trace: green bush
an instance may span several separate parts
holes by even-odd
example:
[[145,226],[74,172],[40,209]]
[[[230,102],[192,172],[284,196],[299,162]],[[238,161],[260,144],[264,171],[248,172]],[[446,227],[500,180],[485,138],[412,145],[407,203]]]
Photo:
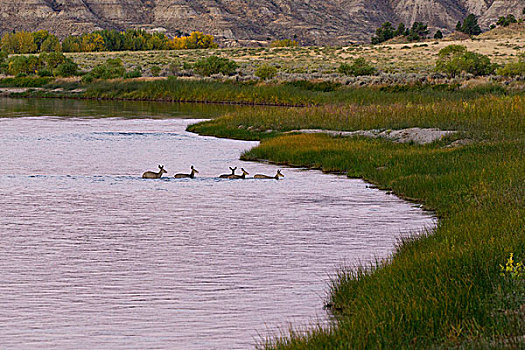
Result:
[[353,76],[357,76],[372,75],[376,72],[376,68],[367,63],[364,58],[360,57],[354,61],[351,65],[343,63],[339,66],[338,71],[340,74]]
[[48,69],[52,69],[51,70],[56,68],[61,64],[65,63],[67,59],[65,55],[63,53],[59,52],[53,52],[49,53],[41,53],[39,57],[46,63]]
[[124,75],[125,80],[126,79],[130,79],[142,77],[142,70],[140,67],[136,67],[134,70],[126,72]]
[[82,82],[88,84],[88,83],[92,83],[95,79],[95,77],[90,73],[83,75],[81,79]]
[[487,75],[493,73],[495,69],[495,67],[487,56],[472,52],[467,51],[466,46],[456,45],[450,45],[440,50],[436,64],[435,70],[446,74],[452,77],[464,72],[478,76]]
[[271,79],[275,77],[278,71],[276,67],[268,64],[263,64],[258,67],[255,72],[255,76],[263,80],[266,80]]
[[121,59],[117,58],[118,59],[108,59],[105,64],[100,64],[94,67],[90,73],[94,78],[99,79],[112,79],[119,78],[123,77],[126,71],[124,67]]
[[169,74],[174,76],[178,74],[180,72],[181,66],[180,62],[179,61],[175,61],[171,63],[170,63],[168,67],[168,70]]
[[42,68],[44,69],[41,69],[37,72],[39,77],[51,77],[53,76],[53,72],[46,68]]
[[6,74],[7,72],[7,65],[6,60],[7,62],[8,55],[6,52],[2,51],[0,51],[0,73]]
[[15,56],[8,59],[7,64],[7,73],[13,75],[18,76],[16,75],[22,74],[29,75],[36,74],[38,70],[44,66],[43,61],[37,56],[31,55],[29,56]]
[[58,65],[53,73],[57,76],[66,77],[74,76],[78,75],[78,65],[70,59],[66,59],[66,61],[65,62]]
[[150,70],[152,75],[155,77],[158,77],[160,75],[161,69],[159,66],[155,65],[156,66],[152,66]]
[[0,64],[3,64],[5,62],[8,57],[8,56],[7,52],[3,51],[0,51]]
[[514,62],[508,63],[504,66],[500,68],[496,71],[498,75],[506,76],[510,77],[519,76],[525,76],[525,55],[521,55],[521,56],[517,62]]
[[194,68],[197,73],[202,76],[209,76],[220,73],[224,75],[233,75],[239,66],[233,61],[226,58],[222,58],[215,56],[211,56],[199,60],[194,64]]

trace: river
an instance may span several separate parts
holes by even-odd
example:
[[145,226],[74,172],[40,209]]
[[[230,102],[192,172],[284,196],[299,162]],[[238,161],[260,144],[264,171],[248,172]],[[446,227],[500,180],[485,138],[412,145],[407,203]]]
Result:
[[[251,349],[266,336],[287,329],[290,323],[299,328],[328,321],[323,307],[330,278],[339,268],[390,256],[399,237],[434,226],[436,220],[417,206],[369,186],[363,181],[301,169],[282,168],[283,180],[227,180],[216,177],[229,171],[228,166],[244,167],[252,175],[259,173],[274,175],[278,168],[274,165],[239,161],[240,154],[258,143],[197,136],[184,130],[198,119],[211,118],[232,107],[137,103],[52,100],[0,100],[0,295],[0,344],[4,349]],[[143,180],[140,175],[147,170],[156,170],[161,163],[168,172],[161,180]],[[200,172],[195,179],[174,179],[174,173],[188,173],[192,164]]]

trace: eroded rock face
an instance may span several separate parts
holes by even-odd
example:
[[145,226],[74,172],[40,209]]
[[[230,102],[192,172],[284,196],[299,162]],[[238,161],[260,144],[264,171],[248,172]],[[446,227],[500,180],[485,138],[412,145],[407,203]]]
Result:
[[480,16],[480,24],[486,28],[500,16],[513,13],[518,19],[525,4],[525,0],[301,0],[221,0],[73,0],[0,0],[0,31],[47,29],[61,36],[100,29],[165,28],[168,34],[198,30],[215,35],[222,41],[241,40],[271,40],[279,38],[298,38],[305,44],[344,44],[357,41],[368,41],[376,28],[386,21],[396,23],[403,22],[408,25],[416,21],[428,22],[431,28],[438,28],[446,32],[454,28],[458,20],[462,20],[469,12]]

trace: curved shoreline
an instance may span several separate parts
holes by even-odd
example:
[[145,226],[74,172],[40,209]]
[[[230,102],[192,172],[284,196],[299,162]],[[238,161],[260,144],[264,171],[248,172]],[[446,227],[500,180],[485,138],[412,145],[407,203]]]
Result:
[[[470,341],[475,336],[477,345],[498,343],[493,334],[505,337],[514,331],[507,323],[498,320],[504,315],[493,307],[495,301],[501,302],[502,293],[515,293],[499,275],[498,266],[504,263],[509,251],[519,252],[525,238],[511,240],[507,237],[516,237],[525,217],[525,205],[520,206],[516,196],[521,187],[500,190],[507,183],[525,183],[524,153],[525,141],[516,129],[525,109],[525,99],[520,97],[513,99],[501,98],[501,103],[480,102],[475,113],[470,104],[461,104],[468,122],[470,114],[492,121],[494,107],[503,117],[505,127],[492,135],[486,135],[482,124],[473,125],[473,132],[488,137],[483,142],[479,139],[465,143],[449,140],[428,145],[404,144],[373,138],[335,137],[325,134],[281,134],[273,138],[264,138],[264,142],[242,155],[243,160],[269,162],[344,174],[349,177],[362,179],[407,200],[421,204],[439,218],[438,226],[430,233],[402,241],[389,264],[379,262],[366,271],[352,270],[339,271],[330,286],[331,295],[329,304],[338,324],[333,330],[311,329],[304,335],[294,333],[266,341],[266,346],[271,349],[336,348],[342,344],[350,348],[378,347],[395,348],[413,347],[422,348],[448,343],[447,332],[456,325],[452,320],[459,319],[464,325],[464,335],[457,342]],[[191,131],[211,136],[242,138],[247,136],[262,139],[269,126],[259,127],[250,134],[239,134],[237,125],[260,121],[266,114],[262,113],[252,119],[233,114],[226,123],[218,119],[193,126]],[[421,318],[433,320],[432,324],[418,332]],[[480,329],[466,326],[476,323],[485,330],[480,334]],[[499,286],[503,292],[498,293],[494,286]],[[456,305],[453,310],[444,305]],[[457,282],[466,287],[458,289]],[[418,344],[411,343],[415,336]],[[495,314],[491,319],[486,314]]]

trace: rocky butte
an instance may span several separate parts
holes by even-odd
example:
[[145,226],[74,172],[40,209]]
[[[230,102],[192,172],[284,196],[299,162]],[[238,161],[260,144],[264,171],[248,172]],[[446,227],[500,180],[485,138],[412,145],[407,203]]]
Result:
[[469,12],[478,15],[481,26],[486,28],[500,16],[512,13],[519,18],[525,5],[525,0],[94,0],[93,0],[0,0],[0,32],[25,30],[30,31],[46,29],[62,37],[67,35],[103,29],[119,29],[139,28],[163,31],[171,36],[196,30],[215,35],[223,44],[254,44],[258,41],[287,38],[296,38],[303,44],[334,45],[368,41],[376,28],[387,20],[395,24],[402,22],[409,25],[415,21],[427,22],[430,28],[440,29],[446,33],[453,30],[458,20],[462,20]]

